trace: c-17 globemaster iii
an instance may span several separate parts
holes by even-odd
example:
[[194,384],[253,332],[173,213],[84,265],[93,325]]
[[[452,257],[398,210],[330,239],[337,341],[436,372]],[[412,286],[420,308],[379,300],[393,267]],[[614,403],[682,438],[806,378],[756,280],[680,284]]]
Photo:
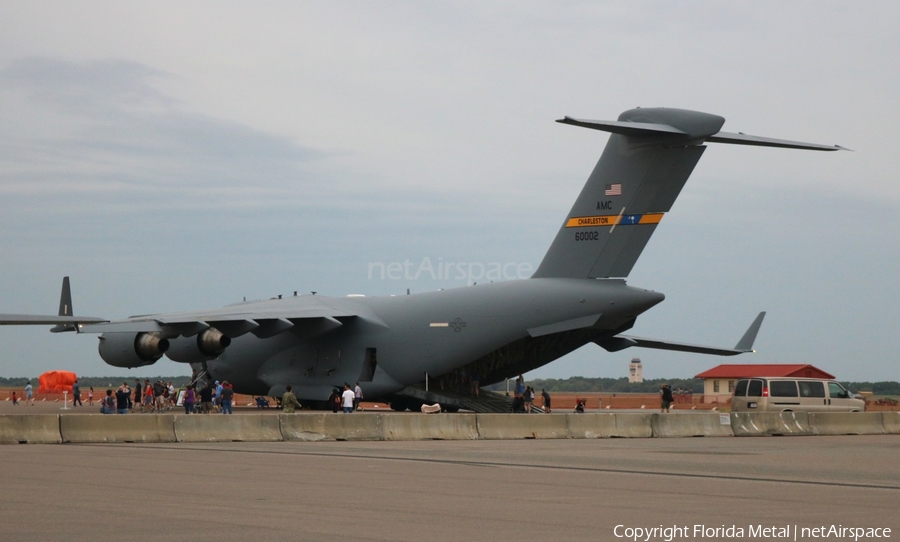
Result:
[[480,385],[488,385],[540,367],[591,342],[611,352],[638,347],[722,355],[750,352],[765,313],[760,313],[733,349],[670,342],[625,335],[639,315],[665,299],[662,293],[626,284],[625,280],[655,229],[669,211],[709,142],[829,151],[843,148],[719,131],[726,119],[716,115],[672,108],[637,108],[622,113],[616,121],[580,120],[566,117],[557,122],[611,133],[605,149],[536,272],[528,279],[482,284],[403,296],[339,298],[309,295],[245,302],[216,309],[139,316],[118,320],[73,316],[68,278],[64,279],[58,316],[0,314],[0,325],[54,325],[53,332],[99,333],[99,354],[108,364],[125,369],[150,365],[165,355],[174,361],[192,364],[195,374],[231,382],[238,393],[280,396],[289,384],[302,402],[324,401],[335,387],[361,381],[368,398],[385,398],[398,408],[433,398],[415,391],[422,382],[458,382],[462,375],[480,375]]

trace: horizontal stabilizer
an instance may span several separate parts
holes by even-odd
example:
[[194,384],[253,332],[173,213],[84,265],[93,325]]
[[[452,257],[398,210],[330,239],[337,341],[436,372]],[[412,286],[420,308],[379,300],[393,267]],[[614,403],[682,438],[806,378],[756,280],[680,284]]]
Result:
[[837,145],[826,145],[794,141],[749,135],[741,133],[719,132],[706,138],[707,142],[734,144],[743,145],[773,147],[809,150],[829,151],[846,150],[851,150]]
[[[577,119],[567,116],[555,122],[602,131],[634,137],[639,136],[651,136],[670,135],[687,136],[692,134],[668,124],[627,121],[612,121]],[[705,142],[798,149],[826,151],[851,150],[839,145],[827,145],[787,140],[737,133],[720,131],[704,137]]]
[[629,136],[666,135],[687,135],[686,132],[667,124],[621,121],[582,120],[565,116],[564,118],[555,121],[561,123]]

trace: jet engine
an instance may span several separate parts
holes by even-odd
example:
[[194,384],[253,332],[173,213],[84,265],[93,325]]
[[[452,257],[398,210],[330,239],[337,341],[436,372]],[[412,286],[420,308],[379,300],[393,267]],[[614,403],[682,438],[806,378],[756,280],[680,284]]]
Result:
[[211,327],[193,336],[175,338],[170,340],[170,347],[166,352],[166,356],[175,362],[192,363],[198,363],[218,357],[231,343],[231,338],[215,328]]
[[116,332],[114,333],[105,333],[99,337],[99,353],[102,359],[110,365],[122,368],[132,368],[150,365],[160,359],[170,346],[169,340],[161,337],[157,334],[144,332],[138,333],[130,333]]

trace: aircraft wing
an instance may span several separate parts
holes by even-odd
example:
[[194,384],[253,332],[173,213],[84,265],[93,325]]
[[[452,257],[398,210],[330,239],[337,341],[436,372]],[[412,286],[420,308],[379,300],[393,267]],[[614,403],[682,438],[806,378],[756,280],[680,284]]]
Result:
[[[52,332],[73,331],[88,333],[129,333],[156,332],[168,337],[191,336],[213,327],[232,338],[251,332],[261,338],[271,337],[289,329],[302,334],[316,335],[339,328],[344,324],[339,319],[361,316],[332,306],[318,299],[301,303],[281,299],[238,304],[209,310],[162,314],[141,315],[119,320],[111,320],[94,317],[78,317],[73,315],[69,279],[64,277],[58,315],[0,314],[0,325],[55,325]],[[373,315],[367,315],[366,319],[377,325],[388,326]]]
[[223,313],[185,313],[150,315],[118,320],[107,320],[102,318],[67,316],[19,314],[0,314],[0,325],[57,325],[52,331],[76,331],[80,333],[157,332],[165,336],[193,336],[213,326],[232,338],[251,332],[261,338],[269,337],[291,329],[305,333],[320,334],[342,326],[342,322],[338,319],[358,316],[349,312],[323,307],[307,310],[289,309]]
[[108,321],[106,319],[94,317],[84,317],[48,315],[16,314],[0,314],[0,325],[47,325],[60,324],[65,325],[94,324]]
[[611,352],[616,352],[631,347],[640,347],[676,351],[726,356],[755,352],[752,347],[766,313],[762,311],[756,318],[738,342],[734,348],[726,348],[667,341],[624,335],[619,335],[606,339],[595,341],[598,345]]
[[343,325],[339,318],[355,317],[355,314],[323,305],[306,307],[261,307],[249,310],[239,307],[227,307],[206,311],[138,316],[127,319],[93,324],[82,326],[79,331],[93,333],[124,332],[156,332],[172,336],[182,335],[191,336],[201,332],[210,327],[214,327],[230,337],[234,338],[249,332],[261,338],[270,337],[287,330],[325,332]]

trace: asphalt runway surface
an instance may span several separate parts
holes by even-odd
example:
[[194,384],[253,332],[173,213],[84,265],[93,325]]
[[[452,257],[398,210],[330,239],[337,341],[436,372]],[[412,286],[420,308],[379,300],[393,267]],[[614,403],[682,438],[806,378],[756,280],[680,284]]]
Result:
[[0,540],[213,540],[411,541],[512,540],[619,540],[626,527],[692,526],[747,528],[751,525],[815,527],[835,525],[892,529],[893,538],[900,535],[900,471],[897,455],[900,436],[876,436],[564,440],[166,444],[0,445]]

